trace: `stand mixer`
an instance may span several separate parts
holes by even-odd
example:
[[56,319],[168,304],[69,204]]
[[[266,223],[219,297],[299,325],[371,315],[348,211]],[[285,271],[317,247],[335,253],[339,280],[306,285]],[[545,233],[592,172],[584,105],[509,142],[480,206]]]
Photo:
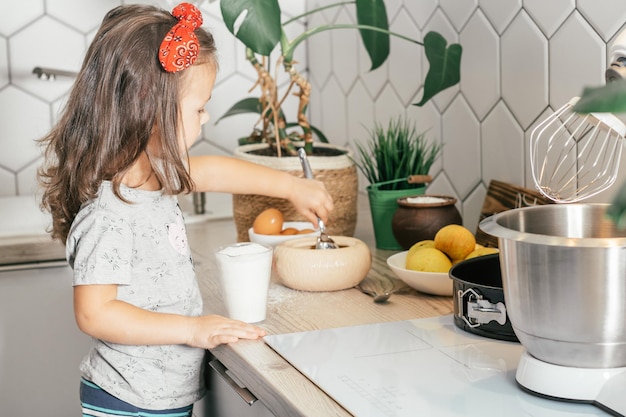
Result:
[[[626,125],[612,113],[600,113],[580,114],[573,111],[574,106],[580,98],[574,97],[533,129],[530,139],[530,163],[533,180],[538,190],[547,197],[558,203],[567,203],[581,201],[602,192],[614,184],[619,170],[623,140],[626,133]],[[611,47],[611,63],[605,73],[605,80],[609,82],[626,78],[626,29],[617,36]]]
[[[626,416],[626,255],[626,230],[618,229],[606,216],[607,204],[556,204],[509,210],[487,218],[479,224],[482,230],[498,238],[507,311],[515,332],[525,350],[520,359],[516,373],[516,381],[523,390],[550,399],[591,403],[615,416]],[[530,157],[533,179],[538,190],[556,203],[574,203],[595,195],[611,186],[617,177],[626,127],[622,121],[610,113],[578,114],[571,110],[578,99],[574,98],[533,130],[530,142]],[[616,39],[610,49],[611,64],[605,74],[607,82],[626,78],[626,29]]]
[[567,400],[592,403],[613,415],[622,417],[626,415],[626,398],[624,394],[626,387],[626,367],[612,368],[580,368],[557,365],[542,361],[525,351],[521,356],[516,375],[516,379],[519,385],[528,392],[558,400]]

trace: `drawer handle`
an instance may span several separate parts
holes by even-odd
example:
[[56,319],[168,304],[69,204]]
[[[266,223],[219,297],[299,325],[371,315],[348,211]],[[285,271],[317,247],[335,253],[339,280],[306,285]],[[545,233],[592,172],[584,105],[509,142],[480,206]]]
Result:
[[250,392],[247,388],[241,386],[227,373],[227,369],[218,359],[214,359],[209,362],[209,366],[213,369],[224,379],[247,404],[251,406],[258,400],[256,396]]

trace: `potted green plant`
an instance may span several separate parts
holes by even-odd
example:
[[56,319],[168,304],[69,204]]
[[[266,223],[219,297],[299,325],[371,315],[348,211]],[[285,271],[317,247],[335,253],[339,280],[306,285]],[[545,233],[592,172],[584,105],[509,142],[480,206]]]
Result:
[[[445,39],[436,32],[429,32],[421,42],[412,38],[389,30],[386,8],[383,0],[360,0],[337,3],[312,9],[303,14],[284,21],[278,0],[226,0],[219,2],[222,16],[227,28],[246,46],[246,58],[256,71],[258,78],[255,84],[260,92],[259,96],[246,98],[234,104],[217,122],[225,118],[244,113],[259,113],[259,120],[248,137],[240,140],[240,144],[255,144],[234,152],[242,158],[243,154],[255,153],[255,162],[275,167],[276,157],[288,156],[284,170],[298,172],[297,147],[304,147],[307,153],[316,178],[322,179],[337,202],[347,199],[352,202],[345,208],[349,213],[342,213],[342,207],[336,207],[329,222],[329,233],[352,235],[355,226],[336,229],[346,217],[351,224],[356,224],[356,198],[358,191],[356,170],[346,149],[334,150],[332,146],[321,146],[330,143],[323,133],[309,122],[307,115],[311,87],[307,80],[297,69],[294,60],[294,53],[297,47],[310,37],[324,31],[346,29],[358,30],[363,45],[371,61],[371,70],[378,68],[388,59],[390,48],[390,36],[394,36],[423,47],[429,63],[429,69],[424,81],[422,98],[416,105],[422,105],[439,92],[458,83],[460,79],[460,63],[462,48],[457,44],[448,45]],[[302,33],[292,39],[288,39],[285,28],[289,24],[328,9],[354,5],[357,24],[327,24],[314,27],[306,27]],[[234,196],[233,202],[239,239],[244,240],[249,226],[257,213],[269,205],[281,205],[278,201],[259,201],[258,197]],[[346,161],[340,169],[344,171],[338,175],[327,175],[338,180],[337,187],[323,179],[325,168],[318,168],[317,155],[327,159],[337,155]],[[298,97],[297,121],[288,121],[282,108],[285,98],[292,94]],[[276,73],[281,67],[291,80],[281,93]],[[270,157],[271,161],[259,159],[262,155]],[[244,206],[253,211],[241,212]],[[314,147],[314,134],[319,140]]]
[[441,152],[441,146],[438,142],[428,141],[425,132],[418,132],[415,123],[404,117],[391,118],[386,128],[379,123],[375,123],[374,127],[368,130],[368,140],[364,143],[356,143],[358,158],[354,162],[370,184],[367,188],[377,248],[391,250],[403,249],[394,236],[392,229],[392,219],[397,207],[396,199],[424,193],[426,184],[430,179],[427,175],[432,165]]

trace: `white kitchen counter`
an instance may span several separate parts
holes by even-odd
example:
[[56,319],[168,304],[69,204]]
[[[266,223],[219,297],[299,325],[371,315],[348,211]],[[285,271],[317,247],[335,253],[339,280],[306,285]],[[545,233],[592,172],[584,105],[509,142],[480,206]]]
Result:
[[[39,206],[39,202],[36,195],[22,196],[0,197],[0,271],[47,266],[59,266],[65,264],[65,248],[61,243],[52,240],[47,231],[51,225],[51,214],[42,211]],[[231,194],[215,193],[206,195],[205,212],[201,214],[194,214],[194,207],[191,194],[179,196],[179,202],[187,224],[196,224],[214,220],[224,220],[229,221],[232,216],[232,198]]]
[[[272,281],[268,299],[268,318],[260,324],[270,335],[371,323],[386,322],[443,315],[452,313],[452,298],[426,295],[413,291],[393,295],[388,304],[375,304],[370,297],[355,289],[331,292],[309,292],[293,290]],[[299,416],[350,416],[348,412],[322,390],[281,357],[262,340],[254,340],[221,346],[211,351],[216,358],[276,416],[294,417]],[[233,222],[217,221],[188,226],[188,232],[207,313],[225,314],[213,259],[213,252],[218,246],[237,241]],[[374,241],[367,196],[360,196],[357,228],[355,236],[373,247]],[[386,257],[393,252],[373,250],[373,267],[369,277],[375,281],[395,279],[386,264]]]

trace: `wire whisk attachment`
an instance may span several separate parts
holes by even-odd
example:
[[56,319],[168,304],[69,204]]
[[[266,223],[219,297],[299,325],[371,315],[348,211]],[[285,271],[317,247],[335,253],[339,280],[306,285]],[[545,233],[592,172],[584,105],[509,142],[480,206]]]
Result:
[[538,190],[544,195],[555,202],[568,203],[579,201],[593,196],[612,186],[617,177],[620,164],[623,140],[626,133],[626,127],[623,122],[611,113],[598,113],[582,114],[574,112],[572,108],[578,101],[580,97],[575,97],[543,121],[532,131],[530,141],[530,162],[533,180]]

